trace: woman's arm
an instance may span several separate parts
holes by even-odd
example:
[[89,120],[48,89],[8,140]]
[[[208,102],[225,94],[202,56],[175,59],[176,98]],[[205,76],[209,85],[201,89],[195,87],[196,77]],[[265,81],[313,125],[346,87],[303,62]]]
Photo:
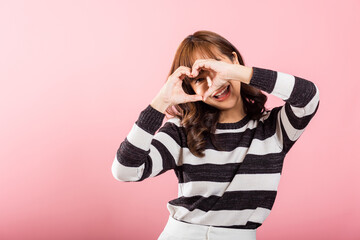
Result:
[[[201,100],[203,96],[197,95],[190,95],[184,92],[182,85],[183,77],[190,74],[190,68],[183,66],[179,66],[168,78],[166,82],[151,103],[143,110],[124,141],[120,145],[115,157],[112,167],[112,173],[115,178],[120,181],[141,181],[149,177],[157,176],[169,170],[177,167],[181,151],[180,119],[176,118],[169,119],[160,129],[160,127],[165,116],[164,112],[170,106],[181,103],[197,101]],[[155,132],[159,129],[158,133]]]
[[277,126],[280,131],[277,131],[278,137],[282,145],[284,151],[286,154],[304,131],[305,128],[318,110],[320,100],[318,87],[311,81],[289,74],[264,68],[252,67],[252,73],[248,84],[260,89],[268,93],[281,98],[285,101],[284,105],[273,109],[273,111],[278,111],[277,120]]
[[[171,169],[175,169],[179,158],[181,147],[178,143],[180,142],[180,136],[178,133],[178,128],[173,119],[169,119],[160,129],[165,114],[156,109],[149,104],[140,114],[137,120],[134,124],[131,130],[118,149],[115,155],[115,158],[112,165],[112,173],[115,179],[126,182],[133,181],[141,181],[149,177],[155,177]],[[159,132],[155,133],[159,128]]]
[[238,64],[231,64],[221,61],[217,61],[213,59],[197,59],[193,65],[190,77],[196,77],[199,73],[199,68],[208,69],[216,72],[215,76],[211,85],[204,94],[204,99],[216,93],[216,90],[225,84],[228,80],[237,80],[245,83],[278,97],[282,98],[286,103],[282,106],[273,108],[271,112],[277,115],[276,121],[277,130],[276,134],[280,143],[279,145],[286,154],[291,147],[303,132],[305,128],[317,111],[319,104],[319,90],[315,84],[305,79],[278,71],[256,67],[249,67]]

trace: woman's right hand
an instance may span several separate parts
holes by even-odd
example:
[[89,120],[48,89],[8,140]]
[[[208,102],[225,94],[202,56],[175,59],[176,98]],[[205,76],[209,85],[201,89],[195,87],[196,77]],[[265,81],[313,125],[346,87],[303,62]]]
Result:
[[182,82],[186,75],[190,77],[191,73],[191,68],[184,66],[179,66],[168,78],[166,82],[160,91],[151,104],[154,107],[158,106],[157,109],[163,112],[167,107],[178,104],[182,103],[199,101],[204,98],[200,95],[195,94],[191,95],[185,93],[182,87]]

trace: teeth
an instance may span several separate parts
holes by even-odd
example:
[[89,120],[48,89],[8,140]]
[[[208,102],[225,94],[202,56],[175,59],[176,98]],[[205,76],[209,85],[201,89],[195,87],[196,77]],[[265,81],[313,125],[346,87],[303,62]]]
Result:
[[226,91],[227,87],[225,88],[219,93],[213,96],[219,96]]

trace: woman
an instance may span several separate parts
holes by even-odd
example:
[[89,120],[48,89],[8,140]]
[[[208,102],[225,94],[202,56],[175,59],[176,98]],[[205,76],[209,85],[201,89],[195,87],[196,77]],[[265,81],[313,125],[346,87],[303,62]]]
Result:
[[[237,49],[222,36],[210,31],[198,31],[184,39],[177,50],[167,81],[151,103],[140,113],[139,117],[117,151],[112,167],[112,174],[118,181],[141,181],[150,177],[155,177],[173,168],[179,181],[178,188],[178,197],[168,202],[167,207],[170,213],[167,224],[158,239],[256,239],[256,230],[268,216],[274,203],[285,156],[300,136],[317,111],[319,104],[319,90],[315,84],[305,79],[282,72],[256,67],[247,67]],[[285,100],[284,105],[269,110],[264,107],[267,98],[261,90]],[[161,127],[166,112],[172,116]]]

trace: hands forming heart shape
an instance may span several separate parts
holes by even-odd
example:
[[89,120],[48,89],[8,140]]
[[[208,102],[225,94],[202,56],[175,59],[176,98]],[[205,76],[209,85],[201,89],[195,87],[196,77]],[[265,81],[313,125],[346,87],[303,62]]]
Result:
[[192,67],[192,71],[190,77],[194,78],[199,74],[199,70],[201,69],[205,69],[212,72],[213,74],[212,81],[208,79],[208,85],[209,87],[203,96],[204,102],[207,98],[207,97],[213,94],[230,80],[231,80],[231,71],[233,70],[234,64],[230,64],[222,61],[218,61],[213,59],[200,59],[196,60]]
[[[201,100],[205,102],[208,96],[215,93],[219,89],[226,84],[229,80],[233,79],[239,74],[235,72],[240,70],[235,66],[242,66],[237,64],[232,64],[222,61],[218,61],[214,59],[197,59],[193,65],[191,69],[189,67],[183,66],[178,67],[168,78],[165,85],[163,86],[158,95],[166,105],[170,106],[182,103],[199,101]],[[182,82],[185,77],[194,78],[199,74],[200,69],[203,69],[212,72],[212,82],[207,82],[209,87],[206,91],[203,96],[197,94],[191,95],[185,93],[182,87]]]

